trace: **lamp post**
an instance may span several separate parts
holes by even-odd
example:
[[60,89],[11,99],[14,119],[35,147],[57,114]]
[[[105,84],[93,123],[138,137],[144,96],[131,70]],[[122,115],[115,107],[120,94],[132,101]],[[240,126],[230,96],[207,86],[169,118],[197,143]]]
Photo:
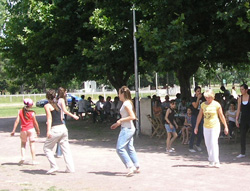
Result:
[[140,130],[140,122],[139,99],[138,80],[138,70],[137,53],[137,43],[135,33],[136,33],[136,29],[135,12],[135,6],[133,5],[133,33],[134,49],[134,64],[135,80],[135,101],[136,115],[138,119],[137,121],[136,119],[136,136],[138,137]]

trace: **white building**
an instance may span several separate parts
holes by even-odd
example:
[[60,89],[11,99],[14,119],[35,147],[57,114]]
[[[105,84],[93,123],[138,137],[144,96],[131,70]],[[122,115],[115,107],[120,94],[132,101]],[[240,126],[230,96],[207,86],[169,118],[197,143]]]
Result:
[[84,84],[85,93],[87,93],[96,92],[97,84],[96,86],[96,81],[85,81]]

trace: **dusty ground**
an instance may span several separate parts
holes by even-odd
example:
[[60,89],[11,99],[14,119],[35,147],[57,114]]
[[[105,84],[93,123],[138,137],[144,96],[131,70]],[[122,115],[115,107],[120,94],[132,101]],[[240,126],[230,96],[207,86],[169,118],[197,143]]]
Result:
[[[45,173],[49,168],[49,164],[43,152],[43,146],[45,139],[45,116],[39,116],[38,120],[43,134],[38,139],[36,145],[37,161],[41,164],[33,166],[28,164],[31,160],[29,149],[27,147],[27,164],[20,166],[17,164],[20,159],[20,142],[19,133],[16,133],[15,137],[9,137],[14,123],[14,118],[0,118],[0,148],[1,152],[0,157],[0,191],[7,190],[13,190],[26,191],[33,190],[66,191],[70,190],[79,191],[129,191],[127,190],[136,191],[187,190],[197,191],[210,190],[218,191],[221,190],[231,190],[250,191],[250,173],[249,169],[250,161],[250,151],[247,152],[248,156],[241,160],[235,158],[240,149],[239,143],[229,143],[224,140],[220,140],[220,158],[222,165],[220,169],[211,168],[207,168],[207,156],[206,152],[192,154],[187,151],[187,146],[181,145],[178,139],[174,145],[176,153],[169,155],[164,153],[165,149],[165,139],[160,140],[143,136],[135,140],[135,145],[141,164],[141,173],[129,178],[125,177],[126,170],[114,150],[119,129],[113,131],[109,129],[109,124],[96,124],[94,127],[89,121],[69,121],[67,124],[69,130],[71,147],[76,168],[76,172],[72,174],[64,173],[65,167],[63,158],[57,159],[60,171],[54,175],[46,175]],[[246,149],[250,150],[250,145],[248,144]],[[201,146],[205,149],[204,145]]]

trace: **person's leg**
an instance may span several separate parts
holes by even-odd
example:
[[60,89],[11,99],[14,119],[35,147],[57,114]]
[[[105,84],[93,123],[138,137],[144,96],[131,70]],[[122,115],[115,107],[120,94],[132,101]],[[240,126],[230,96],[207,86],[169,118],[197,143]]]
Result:
[[58,169],[55,158],[54,159],[53,149],[56,143],[60,140],[61,134],[62,133],[57,132],[57,130],[53,128],[51,130],[51,137],[46,139],[45,143],[44,144],[44,152],[50,163],[51,170],[54,172],[55,171]]
[[185,144],[187,144],[189,140],[189,132],[190,128],[188,128],[190,127],[186,128],[186,137]]
[[65,129],[65,132],[64,132],[62,137],[59,143],[60,143],[61,148],[63,156],[64,156],[64,158],[66,165],[66,172],[75,172],[75,168],[72,155],[70,147],[68,140],[68,131],[69,130]]
[[203,138],[203,118],[200,123],[198,128],[198,132],[196,146],[200,147],[201,142]]
[[56,157],[58,157],[58,158],[62,156],[62,153],[60,143],[58,141],[56,151]]
[[182,143],[183,145],[186,139],[185,127],[184,127],[181,129],[182,133]]
[[167,136],[166,145],[167,150],[170,150],[171,149],[170,144],[171,139],[172,135],[172,133],[171,132],[167,132]]
[[212,143],[211,138],[211,129],[205,128],[204,126],[204,136],[205,144],[207,149],[208,157],[209,162],[214,162],[212,156],[212,152],[211,141]]
[[241,146],[241,154],[244,155],[245,155],[246,147],[246,141],[247,127],[247,123],[243,121],[241,121],[240,128],[240,132]]
[[212,161],[218,164],[219,164],[220,160],[219,162],[219,148],[218,141],[220,133],[220,127],[214,127],[213,129],[212,127],[211,134],[211,155]]
[[189,145],[189,149],[193,149],[193,147],[195,136],[194,130],[196,123],[196,121],[197,117],[192,115],[191,118],[192,129],[191,130],[191,135]]
[[172,137],[169,144],[171,145],[169,145],[170,149],[172,148],[172,144],[178,136],[176,132],[172,132]]
[[134,166],[132,161],[127,151],[127,147],[129,142],[131,139],[131,132],[128,131],[128,128],[123,128],[122,126],[118,139],[116,149],[118,155],[124,164],[127,168],[130,168]]
[[128,143],[127,150],[129,155],[131,159],[134,164],[135,167],[139,168],[139,164],[137,154],[134,147],[133,142],[133,137],[135,130],[136,129],[130,129],[131,137]]
[[236,125],[235,126],[235,122],[231,121],[230,120],[228,125],[229,129],[229,135],[232,136],[232,134],[233,130]]
[[26,144],[26,142],[21,142],[21,161],[18,163],[23,163],[25,160]]

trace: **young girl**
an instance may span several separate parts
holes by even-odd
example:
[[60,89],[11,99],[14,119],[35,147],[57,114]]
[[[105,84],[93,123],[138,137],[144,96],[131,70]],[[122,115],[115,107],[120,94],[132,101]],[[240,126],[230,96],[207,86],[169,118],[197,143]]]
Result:
[[171,100],[170,103],[170,108],[167,109],[165,117],[166,122],[165,126],[167,133],[166,148],[166,152],[176,152],[173,150],[175,149],[171,147],[172,145],[172,144],[177,137],[176,129],[178,129],[178,126],[174,118],[175,112],[174,110],[176,106],[176,104],[174,100]]
[[236,126],[236,118],[237,110],[235,109],[236,107],[235,108],[235,103],[234,102],[230,103],[230,105],[229,109],[226,113],[226,118],[228,123],[229,131],[230,136],[232,137],[232,133],[233,131]]
[[132,102],[130,90],[126,86],[122,86],[119,91],[119,97],[123,104],[120,110],[121,117],[116,123],[111,126],[111,129],[114,129],[121,125],[121,130],[118,139],[117,143],[116,150],[123,163],[124,163],[128,170],[127,176],[132,176],[134,172],[135,173],[139,173],[139,164],[137,156],[135,149],[133,145],[133,136],[135,132],[135,127],[132,121],[136,119],[136,117],[134,111],[133,103]]
[[49,103],[44,106],[46,112],[47,122],[47,138],[44,145],[44,151],[50,163],[51,168],[47,173],[47,174],[51,174],[57,171],[58,169],[53,153],[53,149],[56,143],[59,142],[64,158],[66,165],[66,171],[64,171],[68,173],[72,172],[75,172],[74,164],[73,161],[69,145],[68,138],[68,131],[65,125],[62,120],[62,111],[66,114],[77,120],[79,119],[79,117],[70,113],[66,110],[66,107],[65,102],[62,102],[62,109],[60,109],[58,105],[55,101],[56,96],[56,92],[53,90],[49,90],[46,94],[46,98],[47,98]]
[[188,143],[189,135],[189,131],[191,128],[192,127],[191,122],[191,108],[188,108],[187,111],[187,115],[185,115],[185,119],[184,126],[182,129],[183,140],[182,143],[183,144],[187,145]]
[[[35,147],[34,142],[35,144],[35,139],[40,133],[39,125],[38,124],[36,119],[35,112],[32,110],[31,110],[33,103],[33,102],[30,98],[26,98],[23,100],[25,105],[22,109],[18,111],[18,115],[14,124],[13,131],[11,132],[11,136],[14,136],[15,132],[20,120],[21,120],[21,130],[20,134],[21,142],[21,159],[19,162],[19,164],[23,164],[25,160],[25,156],[26,146],[27,141],[29,141],[30,145],[30,149],[32,157],[32,163],[33,165],[38,164],[35,160]],[[35,125],[35,129],[34,127]]]

